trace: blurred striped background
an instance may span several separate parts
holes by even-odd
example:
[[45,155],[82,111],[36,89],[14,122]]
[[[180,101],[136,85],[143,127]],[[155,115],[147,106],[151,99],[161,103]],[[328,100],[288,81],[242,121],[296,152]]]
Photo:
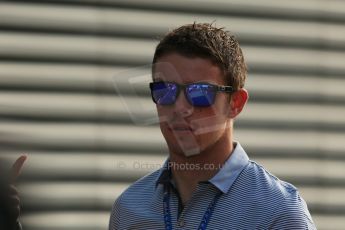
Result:
[[171,1],[129,0],[23,0],[21,1],[0,1],[0,156],[12,161],[22,153],[30,155],[19,187],[22,195],[23,205],[22,221],[25,230],[98,230],[107,228],[110,210],[114,200],[130,183],[161,165],[167,155],[164,141],[156,124],[151,124],[155,118],[154,107],[148,94],[147,81],[151,59],[159,37],[174,27],[193,22],[214,22],[218,26],[222,26],[236,34],[242,46],[249,68],[249,73],[246,87],[250,93],[250,102],[236,123],[235,135],[253,159],[281,178],[297,186],[308,204],[319,230],[344,230],[345,222],[345,53],[345,1],[327,0],[294,0],[286,1],[264,0],[257,1],[223,0],[179,0]]

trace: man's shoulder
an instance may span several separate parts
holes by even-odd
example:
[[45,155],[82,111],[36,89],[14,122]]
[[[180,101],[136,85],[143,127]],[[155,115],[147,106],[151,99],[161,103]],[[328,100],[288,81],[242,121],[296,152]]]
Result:
[[245,186],[248,188],[245,190],[250,192],[254,199],[264,200],[266,204],[267,202],[276,203],[280,203],[285,200],[289,200],[294,199],[298,196],[298,189],[292,184],[280,179],[274,175],[262,166],[254,161],[250,161],[239,177],[237,182],[237,186]]
[[[156,182],[160,174],[161,170],[157,170],[153,172],[146,175],[138,180],[132,184],[126,189],[122,193],[115,201],[113,205],[109,225],[109,229],[128,229],[128,224],[140,221],[142,217],[144,222],[146,218],[140,215],[144,215],[149,211],[149,207],[155,199]],[[152,212],[151,215],[155,215]]]
[[141,198],[145,196],[148,196],[153,195],[156,185],[157,180],[161,172],[161,169],[159,169],[146,175],[136,181],[121,193],[117,200],[125,200],[126,202],[131,201],[135,201],[135,199]]
[[[261,165],[253,161],[250,161],[246,168],[242,172],[235,185],[240,193],[244,193],[246,201],[255,206],[255,210],[265,212],[271,217],[271,226],[281,226],[287,223],[293,229],[300,229],[301,225],[305,229],[315,229],[315,226],[308,210],[307,204],[301,196],[297,188],[292,184],[282,180],[268,171]],[[275,230],[280,228],[271,228]]]

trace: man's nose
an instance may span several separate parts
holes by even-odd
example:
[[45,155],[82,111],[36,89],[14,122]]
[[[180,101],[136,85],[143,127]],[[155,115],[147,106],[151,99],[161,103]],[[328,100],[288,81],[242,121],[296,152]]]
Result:
[[174,113],[179,116],[181,117],[185,117],[190,116],[193,112],[194,107],[190,104],[183,91],[181,91],[176,100],[174,106]]

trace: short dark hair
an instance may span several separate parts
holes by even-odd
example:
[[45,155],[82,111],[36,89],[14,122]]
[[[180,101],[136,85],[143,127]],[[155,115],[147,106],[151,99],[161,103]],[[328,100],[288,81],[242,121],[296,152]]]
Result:
[[244,87],[244,85],[247,73],[247,68],[244,59],[242,51],[236,38],[229,31],[225,31],[224,28],[218,28],[211,24],[207,23],[194,23],[181,26],[167,33],[161,40],[157,46],[154,55],[152,63],[154,65],[160,57],[175,52],[187,57],[200,57],[209,59],[221,69],[224,73],[226,84],[232,86],[236,90]]

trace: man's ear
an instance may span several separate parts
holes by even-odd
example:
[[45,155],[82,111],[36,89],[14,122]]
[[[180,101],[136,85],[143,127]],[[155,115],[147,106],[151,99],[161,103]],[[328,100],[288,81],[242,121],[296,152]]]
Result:
[[230,110],[229,117],[229,118],[233,119],[241,112],[248,100],[249,96],[248,92],[246,89],[242,88],[231,94]]

